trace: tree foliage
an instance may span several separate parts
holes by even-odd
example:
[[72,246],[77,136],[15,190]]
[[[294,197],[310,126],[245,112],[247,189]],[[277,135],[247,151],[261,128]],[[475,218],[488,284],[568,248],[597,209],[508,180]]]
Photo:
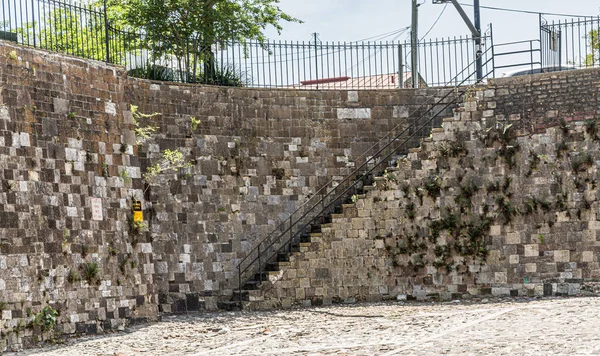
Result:
[[[131,74],[149,78],[163,80],[199,81],[210,84],[244,85],[240,71],[223,63],[217,68],[215,57],[215,44],[223,47],[235,42],[242,45],[251,40],[263,45],[267,42],[264,31],[272,25],[279,33],[282,29],[282,22],[301,22],[278,8],[279,0],[108,0],[91,0],[83,3],[49,3],[41,9],[37,22],[22,23],[17,30],[21,43],[33,44],[37,47],[91,59],[104,60],[132,67]],[[107,19],[104,10],[105,2]],[[146,63],[141,68],[140,63]]]
[[[53,7],[36,22],[28,22],[21,25],[16,31],[19,36],[22,43],[34,44],[38,47],[81,57],[98,60],[106,60],[106,39],[103,20],[91,12],[76,11],[71,7]],[[81,16],[85,14],[88,16]]]
[[265,45],[266,39],[264,32],[270,25],[280,32],[283,28],[281,22],[299,22],[301,21],[285,13],[277,5],[280,0],[132,0],[125,2],[118,0],[107,0],[110,21],[127,29],[137,29],[145,35],[142,45],[151,50],[153,62],[158,58],[176,56],[179,73],[194,79],[201,73],[207,82],[215,81],[218,76],[215,70],[215,61],[212,45],[217,44],[224,46],[232,42],[244,44],[251,39]]
[[248,40],[255,40],[263,43],[267,40],[263,32],[267,27],[272,26],[280,33],[283,28],[280,22],[299,22],[301,21],[285,13],[277,5],[280,0],[130,0],[126,2],[119,0],[108,0],[107,4],[109,16],[112,22],[123,27],[142,29],[147,33],[153,33],[163,37],[170,37],[181,40],[198,38],[205,42],[212,43],[232,40],[243,43]]
[[600,65],[600,28],[589,31],[588,39],[591,52],[586,56],[585,63],[586,67],[596,66],[595,65]]

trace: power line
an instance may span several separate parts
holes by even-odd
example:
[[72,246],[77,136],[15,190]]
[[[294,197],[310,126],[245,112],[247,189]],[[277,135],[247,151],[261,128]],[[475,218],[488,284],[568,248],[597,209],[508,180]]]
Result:
[[426,33],[426,34],[422,36],[421,41],[431,32],[438,22],[445,11],[448,5],[448,3],[446,3],[444,7],[440,13],[438,17],[435,21],[431,27]]
[[358,42],[367,41],[373,39],[376,41],[379,39],[380,40],[389,37],[393,36],[399,33],[401,34],[408,30],[410,27],[409,25],[408,27],[397,29],[393,31],[386,33],[367,38],[361,39],[353,42]]
[[[502,8],[486,6],[479,6],[482,8],[492,10],[500,11],[513,12],[522,13],[533,14],[537,15],[542,14],[555,16],[578,17],[594,17],[596,16],[580,15],[567,14],[557,13],[543,12],[537,11],[533,11],[514,9]],[[460,5],[465,6],[473,6],[472,4],[460,3]]]

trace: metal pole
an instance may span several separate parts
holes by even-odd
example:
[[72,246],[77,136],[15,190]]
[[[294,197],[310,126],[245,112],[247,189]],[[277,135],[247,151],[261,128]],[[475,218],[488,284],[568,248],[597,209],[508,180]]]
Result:
[[418,57],[418,7],[417,0],[412,0],[412,19],[411,42],[411,65],[412,75],[411,73],[412,81],[412,87],[417,89],[419,85],[418,80],[418,63],[417,65]]
[[109,40],[109,30],[108,26],[107,7],[107,2],[108,1],[104,0],[103,5],[104,5],[104,9],[105,29],[105,36],[106,56],[106,62],[110,64],[110,59]]
[[31,4],[32,10],[31,8],[32,14],[32,24],[33,34],[33,45],[35,49],[36,47],[36,36],[35,27],[36,29],[35,22],[35,11],[34,0],[31,0]]
[[314,34],[313,32],[314,39],[315,57],[315,63],[316,81],[316,89],[319,89],[319,81],[318,62],[318,55],[317,38],[318,34],[315,32]]
[[237,270],[238,268],[238,295],[240,303],[244,300],[242,300],[242,295],[241,291],[242,287],[241,282],[242,284],[241,273],[241,265],[238,265]]
[[493,27],[491,23],[490,23],[489,27],[490,29],[490,33],[489,38],[490,42],[492,65],[492,78],[495,78],[495,72],[496,68],[495,59],[495,52],[493,32]]
[[475,39],[476,48],[477,54],[477,59],[476,63],[477,69],[477,79],[478,81],[483,78],[482,67],[482,38],[480,12],[480,0],[474,0],[474,24],[478,35]]
[[258,260],[259,268],[259,272],[258,270],[259,275],[259,279],[262,279],[262,268],[261,259],[260,242],[257,247]]
[[542,15],[543,14],[539,13],[539,25],[540,53],[540,63],[541,67],[543,67],[545,62],[544,53],[544,43],[542,24]]
[[402,43],[401,42],[398,46],[399,69],[399,73],[398,86],[400,88],[404,88],[404,68],[402,48]]

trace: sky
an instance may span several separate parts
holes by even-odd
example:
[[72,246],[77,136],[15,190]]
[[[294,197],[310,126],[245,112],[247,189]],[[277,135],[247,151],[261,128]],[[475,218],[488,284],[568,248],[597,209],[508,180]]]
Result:
[[[406,30],[411,24],[411,10],[412,0],[280,0],[279,6],[285,12],[305,22],[303,23],[283,23],[284,30],[279,36],[275,30],[267,30],[267,37],[275,40],[312,41],[311,34],[316,32],[321,42],[374,40],[391,41],[397,40],[404,41],[410,40],[410,30]],[[530,67],[524,63],[537,63],[541,61],[539,52],[535,52],[533,61],[529,52],[515,55],[502,55],[501,53],[519,51],[540,46],[539,41],[499,46],[499,44],[540,39],[539,12],[562,14],[560,15],[542,14],[544,20],[549,22],[575,18],[579,16],[600,16],[600,0],[480,0],[480,5],[506,9],[524,10],[535,13],[508,12],[481,8],[481,24],[484,31],[492,23],[496,70],[495,75],[506,75],[508,72]],[[470,35],[470,31],[452,4],[433,4],[431,0],[419,0],[419,38],[432,39],[451,38]],[[561,65],[582,63],[585,53],[569,53],[563,51]],[[473,22],[474,9],[472,0],[458,0]],[[557,65],[558,61],[554,61],[552,65]],[[548,34],[543,40],[548,40]]]
[[[284,23],[284,29],[280,37],[273,29],[266,32],[271,39],[291,40],[310,40],[312,33],[317,32],[321,41],[354,41],[373,37],[411,26],[411,0],[280,0],[280,8],[285,12],[304,21],[304,24]],[[482,27],[493,22],[494,37],[495,43],[501,43],[539,38],[538,15],[516,13],[482,9],[481,14]],[[487,6],[541,12],[551,12],[587,16],[600,16],[600,1],[594,0],[480,0],[481,6]],[[427,38],[436,38],[452,36],[467,35],[469,31],[452,4],[448,4],[438,22],[433,28]],[[440,4],[432,4],[432,0],[420,0],[419,15],[419,33],[421,37],[430,29],[446,5]],[[549,20],[559,20],[567,16],[542,15]],[[473,7],[465,5],[464,9],[472,19]],[[473,4],[473,0],[461,0],[460,3]],[[408,32],[397,39],[407,39]],[[384,39],[393,40],[393,36]]]

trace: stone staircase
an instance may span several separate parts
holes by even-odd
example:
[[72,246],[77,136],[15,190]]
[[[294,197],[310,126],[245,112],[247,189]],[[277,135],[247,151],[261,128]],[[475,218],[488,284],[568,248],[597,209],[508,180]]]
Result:
[[[343,217],[355,211],[355,201],[364,198],[369,191],[377,189],[376,184],[385,180],[385,171],[391,172],[396,170],[395,163],[398,158],[415,149],[410,147],[419,147],[423,140],[431,140],[431,136],[443,134],[443,128],[439,127],[444,120],[442,118],[447,115],[448,109],[455,105],[462,94],[452,100],[443,102],[445,111],[436,109],[437,114],[431,113],[429,119],[422,116],[423,122],[415,122],[408,127],[412,130],[407,132],[406,136],[399,136],[394,140],[407,150],[388,157],[384,152],[380,158],[385,159],[376,164],[378,171],[369,170],[366,177],[362,177],[363,186],[356,186],[352,192],[348,193],[340,204],[335,206],[332,214],[319,218],[318,222],[308,227],[307,231],[301,234],[299,241],[293,241],[285,251],[277,253],[272,260],[267,262],[265,267],[245,281],[239,290],[235,291],[230,301],[220,303],[219,307],[226,310],[247,309],[251,310],[262,309],[270,309],[288,307],[276,298],[264,298],[270,292],[266,286],[277,282],[294,259],[294,254],[298,252],[307,252],[314,248],[318,248],[318,244],[322,241],[322,232],[332,228],[331,220]],[[439,101],[432,105],[432,109],[446,99],[448,94]],[[388,167],[384,167],[384,162],[388,162]]]
[[[323,232],[332,230],[332,220],[347,217],[354,217],[355,213],[355,203],[351,201],[353,197],[349,197],[346,202],[337,207],[334,213],[325,218],[327,220],[319,225],[313,226],[311,230],[301,236],[301,240],[297,243],[293,244],[290,250],[278,254],[276,259],[267,263],[264,272],[256,273],[253,278],[245,283],[240,291],[235,291],[231,301],[224,302],[219,305],[221,309],[230,310],[266,310],[270,309],[290,307],[291,306],[265,298],[265,293],[269,293],[263,286],[267,280],[274,284],[278,280],[294,259],[294,255],[299,252],[308,252],[313,248],[318,248],[318,244],[322,243]],[[387,180],[382,174],[372,178],[369,185],[363,186],[355,197],[355,201],[365,198],[369,191],[377,190],[376,184]],[[390,173],[396,171],[398,168],[391,166],[384,170]],[[415,150],[414,148],[409,151]]]

